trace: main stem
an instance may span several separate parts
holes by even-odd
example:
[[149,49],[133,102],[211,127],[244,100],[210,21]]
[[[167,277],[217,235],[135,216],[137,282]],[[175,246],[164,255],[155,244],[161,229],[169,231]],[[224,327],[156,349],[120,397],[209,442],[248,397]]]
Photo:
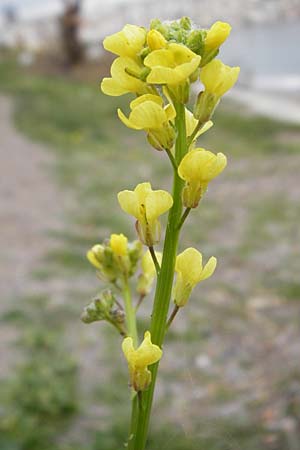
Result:
[[138,338],[136,320],[135,308],[133,307],[132,302],[131,294],[129,285],[128,280],[126,277],[123,282],[123,286],[122,290],[123,294],[126,317],[127,335],[127,336],[131,336],[133,340],[133,343],[135,347],[138,345]]
[[[169,213],[163,252],[163,256],[155,294],[150,330],[152,341],[159,346],[162,347],[165,335],[167,319],[172,289],[179,234],[180,230],[178,226],[182,212],[182,207],[181,194],[183,186],[183,182],[178,175],[177,171],[174,170],[173,189],[173,205]],[[143,408],[139,410],[139,414],[135,436],[133,437],[134,443],[133,450],[144,450],[147,438],[152,404],[159,362],[150,367],[152,378],[151,384],[148,390],[142,393],[142,398]],[[186,138],[185,115],[185,109],[183,104],[179,103],[175,105],[176,111],[175,125],[177,130],[177,137],[175,147],[175,160],[178,167],[187,150]]]

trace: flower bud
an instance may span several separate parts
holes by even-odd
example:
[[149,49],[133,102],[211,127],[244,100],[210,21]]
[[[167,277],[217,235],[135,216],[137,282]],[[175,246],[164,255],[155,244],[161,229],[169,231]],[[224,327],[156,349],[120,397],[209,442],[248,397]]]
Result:
[[125,256],[127,252],[128,243],[128,239],[122,234],[116,235],[118,234],[112,234],[110,240],[110,246],[114,254],[118,256]]
[[87,257],[91,264],[95,266],[96,268],[101,269],[102,269],[103,258],[104,254],[104,248],[102,245],[98,244],[96,245],[94,245],[87,253]]
[[98,296],[93,299],[84,309],[81,319],[84,323],[91,323],[95,321],[110,320],[111,310],[115,302],[115,298],[110,290],[105,290]]
[[167,43],[167,42],[163,35],[158,31],[154,29],[153,29],[149,31],[147,35],[147,44],[152,51],[155,50],[157,50],[166,47]]
[[202,56],[204,51],[204,47],[205,31],[201,30],[193,30],[188,37],[186,45],[195,53],[201,56]]
[[210,120],[219,102],[219,99],[215,94],[204,91],[203,91],[198,94],[195,104],[193,112],[195,118],[199,121],[203,123],[204,123]]
[[231,31],[231,27],[228,23],[219,21],[216,21],[207,32],[207,34],[205,40],[205,51],[210,51],[214,49],[218,49],[228,37]]

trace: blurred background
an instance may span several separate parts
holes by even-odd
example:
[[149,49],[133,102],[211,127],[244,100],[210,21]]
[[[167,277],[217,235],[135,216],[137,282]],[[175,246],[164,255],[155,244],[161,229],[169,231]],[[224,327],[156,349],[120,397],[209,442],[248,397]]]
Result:
[[[106,2],[99,0],[68,1],[56,0],[0,0],[0,153],[1,157],[0,222],[1,317],[0,340],[0,450],[119,450],[127,436],[129,409],[126,365],[120,351],[120,338],[105,324],[84,325],[79,319],[82,309],[99,288],[99,282],[85,257],[87,248],[115,232],[135,238],[132,222],[118,207],[115,193],[149,179],[155,188],[170,188],[169,164],[164,155],[150,148],[143,134],[126,129],[116,118],[116,107],[126,108],[128,97],[112,98],[100,94],[99,81],[108,73],[112,57],[104,53],[101,43],[105,36],[119,30],[127,23],[147,25],[151,18],[175,19],[188,14],[198,26],[208,27],[216,20],[227,20],[233,27],[232,34],[221,50],[220,56],[226,64],[242,66],[239,83],[223,100],[214,118],[215,126],[198,142],[207,148],[226,153],[229,161],[228,168],[212,185],[200,206],[188,219],[180,249],[193,245],[201,250],[205,256],[216,255],[220,261],[215,276],[195,290],[193,297],[172,326],[162,363],[148,449],[156,450],[300,450],[300,258],[299,254],[300,186],[300,0],[184,0],[117,0]],[[151,297],[140,310],[141,331],[148,325]]]

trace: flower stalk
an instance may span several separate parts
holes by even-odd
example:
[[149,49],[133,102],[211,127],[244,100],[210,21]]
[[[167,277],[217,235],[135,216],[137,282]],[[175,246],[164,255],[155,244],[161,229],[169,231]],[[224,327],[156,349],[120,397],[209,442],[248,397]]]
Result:
[[[92,265],[96,268],[99,278],[111,285],[117,292],[106,291],[98,295],[84,310],[82,320],[86,323],[104,319],[125,335],[122,348],[128,367],[132,406],[131,419],[127,444],[128,450],[144,450],[146,445],[158,370],[167,331],[181,308],[186,305],[195,286],[212,275],[216,267],[217,259],[211,256],[206,264],[202,266],[202,254],[194,248],[189,248],[178,254],[179,237],[184,224],[192,209],[196,208],[207,190],[208,184],[223,171],[227,163],[226,156],[221,153],[216,154],[203,148],[195,148],[198,137],[213,126],[211,118],[222,96],[237,80],[239,67],[232,68],[215,59],[221,45],[229,35],[231,27],[227,23],[217,22],[208,30],[193,29],[191,19],[184,17],[178,21],[162,23],[158,20],[151,21],[150,30],[134,25],[127,25],[119,32],[104,39],[104,48],[117,56],[111,67],[111,77],[102,79],[101,88],[106,95],[117,96],[129,93],[136,94],[131,103],[128,117],[118,108],[118,116],[122,123],[132,130],[145,132],[148,143],[156,151],[166,151],[173,174],[172,194],[163,190],[154,190],[149,182],[141,182],[132,190],[123,190],[117,195],[121,210],[135,218],[135,228],[139,241],[130,242],[123,234],[112,234],[110,239],[95,245],[88,251],[87,256]],[[138,334],[136,313],[150,293],[156,278],[156,286],[152,309],[151,320],[140,344]],[[191,85],[200,78],[205,88],[197,97],[193,113],[188,107]],[[162,253],[156,250],[163,237],[160,216],[167,212],[168,216]],[[131,279],[137,275],[136,291],[138,298],[133,307]],[[173,298],[174,304],[169,317],[170,303]]]

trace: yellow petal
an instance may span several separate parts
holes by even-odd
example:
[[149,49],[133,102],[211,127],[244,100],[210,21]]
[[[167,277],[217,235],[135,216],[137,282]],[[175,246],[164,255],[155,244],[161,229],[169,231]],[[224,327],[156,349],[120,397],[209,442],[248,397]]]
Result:
[[117,113],[119,118],[124,124],[126,126],[129,128],[137,130],[141,130],[143,128],[138,126],[130,119],[132,118],[127,118],[121,110],[121,109],[118,108]]
[[158,95],[149,94],[145,94],[143,95],[142,95],[132,101],[131,100],[130,106],[131,110],[135,108],[137,106],[141,104],[146,101],[151,101],[156,103],[161,106],[163,106],[163,99]]
[[125,190],[118,193],[118,200],[122,210],[138,219],[140,216],[140,210],[139,205],[135,192],[127,190]]
[[222,153],[217,153],[216,158],[214,162],[215,163],[210,166],[212,167],[207,167],[206,178],[207,181],[209,181],[217,176],[223,171],[227,164],[227,160],[226,156]]
[[144,60],[144,65],[152,69],[159,66],[164,67],[174,68],[176,66],[173,53],[168,49],[159,49],[161,50],[156,50],[150,53]]
[[156,345],[151,342],[151,335],[149,331],[145,331],[144,340],[136,351],[136,360],[135,364],[137,369],[142,368],[155,363],[161,359],[162,355],[162,350]]
[[173,54],[174,64],[177,66],[186,63],[188,63],[197,58],[200,63],[200,61],[201,57],[200,57],[184,45],[175,43],[171,43],[168,48],[172,53]]
[[144,101],[144,102],[135,107],[130,114],[129,121],[139,129],[146,129],[144,130],[153,129],[158,129],[162,128],[164,123],[168,120],[165,112],[163,108],[155,102],[151,101]]
[[104,39],[103,44],[104,48],[108,51],[120,56],[130,57],[132,58],[136,56],[142,49],[145,43],[146,37],[146,31],[144,28],[133,25],[127,24],[121,31],[109,36]]
[[144,63],[146,66],[151,68],[151,71],[147,78],[147,83],[176,85],[182,83],[187,80],[190,75],[196,70],[200,63],[201,57],[197,55],[185,46],[181,44],[171,43],[166,49],[156,50],[152,52],[145,58]]
[[101,89],[104,94],[112,96],[119,96],[124,94],[128,92],[128,89],[123,88],[117,81],[112,78],[104,78],[101,83]]
[[168,121],[172,121],[176,116],[176,112],[175,108],[172,103],[170,103],[165,107],[165,111]]
[[147,220],[150,222],[156,219],[161,215],[171,208],[173,204],[173,199],[171,195],[167,192],[162,190],[156,190],[158,191],[153,191],[148,194],[146,198],[146,212]]
[[185,251],[178,255],[176,259],[175,270],[180,273],[184,282],[189,284],[189,285],[193,286],[199,282],[201,276],[202,268],[202,254],[193,248],[189,248],[185,250]]
[[145,182],[137,185],[134,191],[137,197],[139,204],[145,204],[146,200],[147,197],[150,192],[152,192],[151,183],[147,182]]
[[204,267],[202,271],[200,280],[198,281],[202,281],[208,278],[214,273],[217,263],[217,259],[214,257],[210,257],[210,258]]
[[122,343],[122,349],[126,359],[129,364],[129,365],[133,366],[135,363],[135,350],[133,344],[133,339],[130,337],[125,337]]
[[153,67],[147,78],[147,82],[150,84],[178,84],[182,82],[182,77],[178,74],[176,73],[174,68],[162,67]]
[[126,68],[136,73],[141,73],[142,68],[137,62],[130,58],[126,57],[119,57],[114,60],[111,67],[111,74],[116,83],[120,85],[127,92],[132,92],[142,94],[146,93],[146,83],[130,75],[126,72]]
[[[201,59],[201,57],[197,55],[197,56],[190,61],[190,62],[182,64],[179,66],[177,66],[175,70],[177,78],[180,78],[182,82],[186,81],[189,77],[198,67],[200,63]],[[178,83],[172,82],[168,83],[171,85],[177,84]]]

